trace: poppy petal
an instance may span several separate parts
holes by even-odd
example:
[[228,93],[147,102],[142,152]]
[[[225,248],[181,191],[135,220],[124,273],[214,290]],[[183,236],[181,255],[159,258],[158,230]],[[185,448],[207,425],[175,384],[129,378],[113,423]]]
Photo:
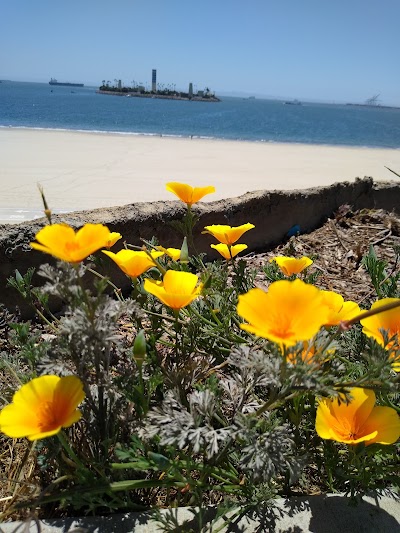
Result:
[[364,423],[361,430],[367,434],[375,430],[377,431],[377,435],[370,439],[366,444],[378,443],[385,444],[391,444],[397,441],[400,436],[400,418],[393,408],[384,406],[378,406],[373,409],[368,418]]
[[339,405],[338,401],[332,402],[332,410],[337,419],[343,417],[350,419],[356,420],[357,427],[361,427],[369,417],[374,407],[376,399],[374,391],[368,389],[358,388],[353,388],[349,391],[352,397],[351,401],[347,405],[344,401]]

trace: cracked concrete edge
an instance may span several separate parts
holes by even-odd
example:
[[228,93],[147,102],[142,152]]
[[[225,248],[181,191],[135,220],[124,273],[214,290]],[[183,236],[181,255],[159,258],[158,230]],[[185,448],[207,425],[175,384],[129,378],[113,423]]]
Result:
[[[369,208],[380,208],[390,211],[400,209],[400,182],[374,182],[372,178],[366,177],[352,182],[340,182],[329,186],[290,191],[257,191],[247,193],[239,197],[212,202],[194,204],[193,211],[200,218],[194,229],[194,241],[197,251],[207,253],[207,259],[215,259],[219,254],[209,247],[215,241],[211,236],[201,234],[204,226],[215,224],[226,224],[237,226],[251,221],[256,227],[244,235],[241,241],[248,245],[247,252],[265,251],[284,240],[289,230],[298,225],[301,233],[307,233],[317,228],[341,206],[348,203],[353,209]],[[173,223],[182,219],[186,209],[185,205],[178,201],[159,202],[130,204],[122,207],[103,208],[54,216],[53,222],[63,221],[74,227],[79,227],[88,222],[105,224],[113,231],[120,232],[127,243],[141,246],[144,239],[149,241],[154,235],[162,245],[168,247],[181,247],[182,237],[173,227]],[[6,286],[6,281],[17,269],[23,274],[31,267],[37,268],[45,262],[51,262],[52,258],[30,248],[29,243],[35,238],[35,234],[47,223],[45,218],[14,225],[0,225],[0,285],[3,289],[0,294],[0,302],[12,311],[18,306],[24,318],[28,318],[32,312],[15,290]],[[130,280],[109,260],[106,264],[107,273],[122,290],[130,288]],[[120,241],[112,248],[116,253],[124,244]],[[36,278],[34,282],[40,284],[40,279]]]
[[[177,508],[159,510],[164,523],[174,524],[174,528],[166,529],[152,512],[130,513],[106,516],[45,520],[37,522],[13,522],[0,524],[0,533],[32,533],[38,531],[42,533],[148,533],[165,531],[210,532],[214,531],[254,533],[264,531],[280,533],[394,533],[400,530],[400,501],[395,495],[387,496],[364,497],[362,501],[355,506],[350,504],[350,500],[341,494],[324,495],[307,497],[280,498],[272,501],[256,513],[248,512],[243,515],[231,511],[213,523],[218,508],[206,508],[203,518],[204,526],[202,530],[196,517],[197,508]],[[224,522],[230,518],[230,523]]]

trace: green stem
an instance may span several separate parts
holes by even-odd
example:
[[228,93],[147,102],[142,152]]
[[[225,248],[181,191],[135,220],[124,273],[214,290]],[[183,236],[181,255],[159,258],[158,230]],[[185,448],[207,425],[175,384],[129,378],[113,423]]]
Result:
[[[177,319],[175,318],[177,317],[173,317],[163,314],[157,313],[152,311],[146,310],[146,314],[148,314],[154,316],[159,317],[165,320],[175,323]],[[178,323],[182,325],[186,324],[185,323],[184,321],[180,320],[178,320]]]
[[188,311],[187,309],[187,313],[190,317],[190,313],[192,313],[203,322],[206,324],[214,327],[216,323],[212,322],[204,317],[199,313],[198,313],[196,309],[192,307],[190,307]]
[[[54,324],[48,320],[40,310],[35,307],[36,312],[41,319],[55,332],[57,332],[58,331],[56,326],[54,326]],[[60,321],[54,317],[54,319],[58,322]]]
[[214,318],[215,322],[218,326],[222,326],[223,325],[221,321],[219,319],[207,295],[204,295],[203,298],[204,300],[211,312],[212,317]]
[[287,368],[288,350],[286,345],[283,345],[283,350],[281,366],[280,373],[281,382],[283,383],[284,379],[286,378]]
[[[199,319],[206,324],[210,326],[215,327],[215,323],[207,319],[200,314],[194,307],[190,307],[188,312],[187,310],[187,312],[190,317],[190,313],[192,313]],[[230,336],[231,341],[233,342],[237,342],[242,343],[246,342],[245,339],[234,333],[233,332]],[[225,340],[225,343],[230,346],[232,344],[224,338],[223,338],[218,335],[214,334],[215,337],[219,339],[223,344]],[[207,333],[211,334],[211,331]]]
[[162,275],[163,276],[164,276],[167,270],[155,259],[152,257],[151,252],[150,252],[146,249],[144,249],[144,250],[148,256],[152,261],[153,262],[155,267],[159,270]]
[[[359,467],[359,463],[357,455],[356,446],[352,445],[349,445],[349,466],[355,468],[358,474]],[[349,478],[351,491],[350,496],[351,499],[354,499],[355,493],[355,488],[356,490],[355,484],[356,480],[353,472],[352,470],[349,474]]]
[[194,223],[193,220],[194,220],[193,213],[191,209],[191,205],[187,204],[187,211],[185,219],[186,217],[185,223],[186,221],[187,235],[189,249],[192,248],[192,251],[196,254],[194,255],[198,255],[194,245],[193,232]]
[[78,467],[83,470],[87,470],[87,469],[80,460],[73,450],[69,443],[68,438],[62,429],[60,431],[57,435],[58,438],[61,444],[71,459],[76,463],[77,467]]
[[80,265],[78,264],[72,264],[75,269],[80,289],[81,289],[83,300],[86,305],[89,319],[92,323],[93,319],[94,311],[93,306],[90,300],[87,292],[85,288],[83,283],[83,279],[80,274],[79,271]]
[[179,353],[179,345],[180,341],[179,334],[181,330],[181,325],[179,319],[179,310],[175,309],[173,310],[175,317],[174,329],[175,331],[175,353],[176,361],[178,361]]
[[89,267],[88,269],[87,267],[88,272],[89,272],[101,279],[106,281],[108,285],[112,287],[114,290],[114,292],[119,301],[123,302],[125,300],[124,299],[121,295],[121,289],[119,288],[106,277]]
[[396,410],[399,414],[400,412],[400,407],[393,404],[391,400],[389,398],[387,394],[383,394],[383,395],[385,402],[386,403],[392,408]]
[[374,309],[371,309],[360,314],[350,320],[343,321],[340,326],[343,330],[347,330],[349,327],[363,319],[374,315],[400,307],[400,301],[396,301],[382,306]]
[[7,369],[11,375],[12,375],[19,385],[22,385],[22,381],[21,380],[14,369],[12,367],[5,357],[3,358],[2,359],[2,365],[4,365]]
[[279,406],[287,401],[292,399],[296,397],[299,393],[299,391],[295,391],[290,394],[289,395],[280,397],[279,394],[274,397],[270,398],[267,402],[256,411],[255,416],[258,416],[263,413]]

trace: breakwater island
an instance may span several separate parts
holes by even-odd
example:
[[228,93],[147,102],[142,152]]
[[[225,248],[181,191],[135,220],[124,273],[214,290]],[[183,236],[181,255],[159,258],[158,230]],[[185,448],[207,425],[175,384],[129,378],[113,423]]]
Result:
[[166,86],[162,85],[157,87],[155,70],[153,70],[152,86],[151,90],[140,84],[134,84],[131,87],[123,86],[121,80],[115,80],[115,85],[111,85],[111,83],[104,80],[102,84],[96,92],[98,94],[131,97],[168,99],[189,101],[212,102],[220,102],[220,99],[207,87],[203,90],[193,91],[193,83],[190,83],[188,92],[183,92],[175,89],[175,85],[170,85]]
[[140,92],[136,90],[132,90],[128,88],[124,88],[120,90],[111,88],[106,89],[101,87],[95,92],[98,94],[129,97],[150,98],[168,99],[177,100],[191,101],[210,102],[220,102],[220,99],[214,95],[203,95],[201,96],[197,94],[191,96],[187,93],[167,93],[156,91],[158,92]]

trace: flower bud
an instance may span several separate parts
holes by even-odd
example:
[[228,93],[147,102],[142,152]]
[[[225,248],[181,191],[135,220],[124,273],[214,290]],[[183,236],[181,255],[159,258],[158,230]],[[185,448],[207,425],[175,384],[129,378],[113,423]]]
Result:
[[187,237],[185,236],[181,247],[180,260],[181,263],[187,263],[189,260],[189,252],[188,248]]
[[136,363],[140,366],[142,365],[145,359],[146,355],[146,341],[145,337],[144,330],[140,330],[135,339],[133,346],[133,356]]

